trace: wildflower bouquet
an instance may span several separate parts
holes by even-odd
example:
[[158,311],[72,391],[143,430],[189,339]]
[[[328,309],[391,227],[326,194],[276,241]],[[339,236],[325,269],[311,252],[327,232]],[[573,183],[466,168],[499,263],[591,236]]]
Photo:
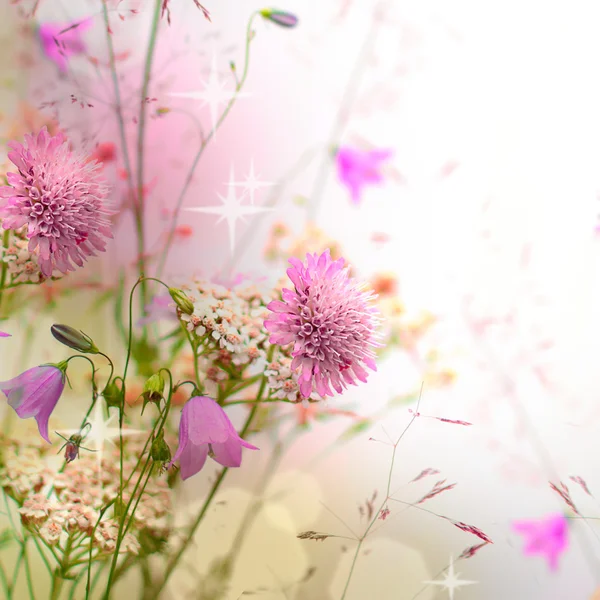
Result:
[[[249,57],[256,19],[290,30],[299,20],[287,11],[266,8],[251,15],[246,32],[244,66],[240,75],[232,62],[235,89],[209,134],[203,134],[188,176],[171,184],[180,189],[160,249],[150,247],[146,238],[149,186],[144,168],[147,148],[144,142],[150,119],[170,113],[168,107],[151,111],[152,64],[160,28],[170,24],[172,6],[168,0],[152,0],[141,88],[132,116],[123,98],[112,29],[118,21],[138,14],[140,9],[102,0],[92,18],[65,23],[41,22],[33,28],[46,63],[68,78],[72,62],[83,57],[110,76],[112,95],[109,114],[117,129],[117,142],[98,142],[92,152],[69,133],[58,112],[37,117],[38,125],[9,141],[4,185],[0,188],[1,257],[0,268],[0,354],[8,358],[20,342],[29,357],[32,342],[19,326],[31,311],[48,314],[71,296],[83,304],[91,297],[97,315],[108,306],[114,319],[104,345],[88,327],[61,319],[48,329],[57,343],[48,353],[59,353],[60,344],[70,352],[57,362],[28,363],[0,386],[8,406],[0,446],[0,477],[7,528],[0,532],[0,586],[5,598],[121,598],[120,584],[133,572],[141,576],[140,598],[150,600],[164,596],[231,470],[240,467],[249,453],[259,451],[259,433],[276,432],[291,421],[291,433],[300,436],[311,420],[336,415],[354,419],[349,436],[358,434],[375,419],[360,419],[350,410],[328,409],[326,401],[367,380],[382,352],[395,348],[409,353],[432,385],[447,385],[453,376],[433,355],[421,362],[417,345],[434,318],[408,319],[396,294],[395,278],[377,273],[369,283],[350,271],[337,242],[310,223],[301,238],[275,224],[264,255],[276,265],[278,285],[226,273],[214,278],[169,279],[164,268],[173,243],[180,231],[179,213],[199,159],[242,91],[249,69]],[[392,152],[337,148],[333,154],[340,181],[349,188],[352,202],[358,204],[365,186],[382,182],[381,166]],[[86,279],[89,258],[102,254],[123,231],[122,216],[133,217],[125,236],[135,238],[137,251],[133,267],[121,269],[116,278]],[[171,509],[184,480],[200,476],[209,459],[219,467],[197,510],[182,526]],[[203,586],[203,598],[225,598],[235,559],[234,549],[224,558],[217,558]],[[67,401],[68,386],[80,397],[72,411],[78,425],[70,431],[59,426],[54,410]],[[101,30],[105,47],[101,60],[90,54],[83,35],[94,26]],[[33,23],[40,3],[16,3],[22,18]],[[17,557],[11,570],[3,559],[4,549],[12,548]],[[33,559],[47,571],[47,579],[33,578]],[[111,180],[105,166],[117,162],[120,181]],[[481,531],[457,522],[486,543],[490,541]],[[298,532],[301,539],[325,539],[328,535]],[[389,496],[373,518],[387,517]],[[210,21],[210,11],[194,0],[204,19]],[[289,261],[285,284],[280,259]],[[132,128],[136,142],[134,151],[130,140]]]

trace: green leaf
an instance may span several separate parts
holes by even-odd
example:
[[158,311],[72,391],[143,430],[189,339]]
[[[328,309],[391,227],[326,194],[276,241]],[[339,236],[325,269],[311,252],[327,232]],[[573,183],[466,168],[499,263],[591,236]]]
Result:
[[395,396],[388,401],[388,407],[396,407],[403,406],[414,403],[418,400],[418,394],[412,392],[407,394],[403,394]]
[[367,419],[362,421],[355,423],[342,433],[339,439],[342,440],[349,440],[364,432],[369,429],[372,424],[370,420]]
[[89,309],[89,312],[95,313],[97,311],[105,304],[112,299],[116,291],[112,288],[100,294],[92,304]]
[[16,539],[14,532],[10,529],[7,529],[0,532],[0,549],[5,547],[9,545],[13,541]]

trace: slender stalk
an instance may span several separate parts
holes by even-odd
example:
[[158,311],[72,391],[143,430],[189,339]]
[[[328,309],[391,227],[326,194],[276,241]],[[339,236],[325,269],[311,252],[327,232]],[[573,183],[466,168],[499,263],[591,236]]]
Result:
[[60,596],[61,591],[64,583],[64,577],[67,573],[70,567],[70,556],[73,543],[73,538],[69,537],[67,541],[62,560],[58,568],[54,572],[51,589],[50,600],[57,600]]
[[23,545],[23,557],[24,562],[26,579],[30,600],[35,600],[35,596],[34,591],[30,566],[28,557],[27,552],[26,545],[29,537],[25,537],[22,543]]
[[[140,276],[144,276],[146,268],[144,218],[144,153],[145,147],[144,143],[146,124],[147,104],[151,73],[161,14],[163,0],[155,0],[155,3],[143,75],[140,103],[140,113],[137,143],[137,188],[138,200],[134,208],[134,214],[136,227],[138,247],[138,265]],[[144,316],[147,302],[147,286],[146,281],[142,279],[141,290],[141,312]]]
[[331,163],[330,157],[328,153],[331,147],[337,143],[342,135],[351,109],[356,99],[363,75],[368,66],[369,56],[379,22],[378,10],[376,7],[371,24],[362,44],[343,93],[341,104],[331,130],[323,159],[319,167],[308,202],[307,213],[309,221],[314,221],[321,198],[327,182],[327,178]]
[[3,588],[6,595],[6,599],[10,597],[10,588],[6,572],[2,563],[0,563],[0,580],[2,584],[2,588]]
[[[196,531],[203,519],[210,505],[226,476],[229,468],[224,468],[217,477],[198,515],[189,530],[185,540],[180,546],[171,559],[170,559],[161,582],[157,584],[151,594],[146,600],[156,600],[159,596],[177,565],[180,559],[192,541]],[[267,379],[264,375],[257,396],[257,400],[250,412],[243,427],[239,433],[242,438],[247,434],[258,408],[260,399],[266,386]]]
[[[119,551],[122,542],[133,519],[135,512],[143,494],[150,477],[152,465],[152,457],[149,455],[131,494],[129,501],[120,519],[119,528],[116,545],[110,570],[104,599],[108,600],[117,564]],[[163,428],[167,420],[171,404],[173,385],[172,377],[170,372],[168,372],[170,380],[169,387],[169,393],[164,412],[159,420],[158,432]],[[136,503],[131,512],[127,526],[125,524],[131,506],[135,498],[140,484],[148,467],[150,467],[145,481],[138,495]],[[121,478],[121,488],[119,494],[122,506],[123,483]]]
[[390,498],[390,492],[394,463],[397,449],[400,442],[419,414],[419,409],[423,388],[422,384],[416,408],[411,419],[394,444],[391,462],[388,476],[388,480],[386,490],[386,496],[378,510],[374,512],[373,517],[363,534],[359,539],[356,550],[354,554],[347,579],[340,600],[344,600],[348,591],[360,550],[364,541],[370,532]]
[[[8,263],[2,261],[0,264],[0,318],[2,315],[1,310],[2,306],[3,296],[5,288],[6,279],[8,268]],[[10,232],[8,229],[4,231],[2,238],[2,249],[5,250],[8,248]]]
[[109,18],[107,4],[107,0],[103,0],[102,7],[109,58],[109,64],[115,97],[115,110],[117,118],[121,146],[129,188],[133,194],[133,178],[128,147],[127,145],[122,103],[114,50],[110,28]]
[[175,209],[171,218],[167,239],[158,264],[157,275],[160,278],[165,266],[166,260],[173,241],[177,224],[179,214],[183,201],[191,183],[197,166],[208,144],[226,118],[237,99],[238,95],[245,83],[248,74],[250,51],[250,45],[253,35],[251,27],[254,19],[258,14],[256,12],[251,15],[247,27],[245,49],[245,55],[244,66],[241,78],[237,83],[235,93],[230,100],[213,128],[203,140],[187,175],[182,188],[175,204]]

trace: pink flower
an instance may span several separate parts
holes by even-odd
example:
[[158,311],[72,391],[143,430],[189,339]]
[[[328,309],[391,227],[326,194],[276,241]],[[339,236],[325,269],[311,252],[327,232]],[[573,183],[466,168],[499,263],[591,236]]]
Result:
[[523,552],[527,555],[541,554],[546,556],[551,570],[556,571],[558,564],[558,558],[561,553],[565,551],[568,545],[567,533],[568,533],[567,521],[564,515],[560,514],[555,514],[540,520],[520,521],[513,523],[513,529],[517,532],[526,536],[526,544]]
[[66,361],[55,365],[44,365],[31,368],[13,379],[5,382],[0,382],[0,390],[6,395],[9,404],[15,411],[19,417],[24,419],[32,417],[36,419],[40,435],[51,444],[48,434],[48,423],[50,415],[54,409],[63,391],[65,383]]
[[382,163],[393,155],[393,151],[388,149],[361,150],[348,147],[339,147],[335,156],[336,160],[338,176],[341,182],[348,187],[351,194],[352,202],[356,205],[360,204],[363,187],[374,184],[378,184],[382,182],[384,178],[381,172]]
[[184,480],[199,472],[204,465],[208,454],[216,461],[226,467],[239,467],[241,463],[242,447],[258,450],[255,446],[243,440],[238,434],[224,411],[213,399],[203,396],[192,397],[183,407],[179,430],[179,446],[172,462],[180,460],[181,475]]
[[376,327],[379,322],[378,311],[372,304],[374,297],[371,293],[363,290],[362,286],[349,277],[347,268],[343,268],[344,259],[332,260],[328,249],[322,255],[307,254],[306,264],[295,258],[288,260],[293,266],[286,271],[294,286],[294,290],[282,289],[282,301],[272,301],[266,307],[274,313],[271,319],[265,321],[265,326],[272,334],[269,342],[282,345],[294,342],[292,370],[301,369],[299,380],[300,392],[305,398],[310,397],[314,383],[320,396],[333,396],[330,384],[340,394],[349,384],[356,385],[356,379],[365,382],[367,378],[366,366],[376,371],[373,348],[379,345],[376,340]]
[[10,334],[0,331],[0,337],[11,337],[11,334]]
[[165,293],[166,294],[157,295],[152,298],[150,303],[145,308],[145,316],[141,318],[137,321],[137,326],[140,327],[163,320],[168,320],[178,322],[178,319],[173,300],[169,294]]
[[110,213],[104,206],[108,191],[99,174],[99,165],[95,162],[87,162],[83,156],[71,151],[65,137],[61,133],[52,137],[44,126],[38,135],[25,135],[25,146],[13,141],[9,145],[13,150],[7,155],[18,169],[18,173],[7,173],[8,186],[0,186],[0,215],[4,229],[18,229],[24,225],[28,225],[29,252],[39,248],[39,263],[42,274],[46,277],[51,277],[54,268],[64,273],[74,270],[71,261],[81,267],[86,258],[106,249],[104,238],[112,237],[108,217]]
[[39,26],[38,34],[46,57],[51,60],[57,65],[61,72],[66,73],[68,66],[68,57],[81,54],[87,50],[82,38],[82,33],[88,29],[92,23],[91,19],[87,19],[79,22],[78,21],[63,23],[45,23]]

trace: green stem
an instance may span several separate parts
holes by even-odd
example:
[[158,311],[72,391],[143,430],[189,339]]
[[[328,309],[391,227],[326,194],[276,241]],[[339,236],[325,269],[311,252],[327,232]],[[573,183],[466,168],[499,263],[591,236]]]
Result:
[[26,546],[29,537],[24,537],[23,543],[23,551],[25,571],[26,579],[30,600],[35,600],[35,596],[34,592],[32,579],[31,572]]
[[[197,517],[191,526],[185,539],[171,559],[170,559],[161,582],[157,584],[155,588],[147,600],[156,600],[164,588],[167,582],[182,556],[192,541],[196,531],[203,519],[212,501],[225,478],[228,468],[224,468],[219,474],[212,487]],[[266,386],[267,377],[263,377],[257,397],[257,401],[252,408],[248,416],[244,425],[239,433],[241,439],[247,434],[255,415],[259,405],[259,400]]]
[[366,35],[344,90],[341,103],[334,123],[331,130],[324,157],[320,165],[308,202],[307,213],[309,221],[314,221],[320,201],[324,191],[331,162],[329,151],[332,146],[336,144],[342,135],[351,108],[355,101],[359,90],[362,77],[368,66],[371,47],[375,37],[375,33],[380,23],[380,17],[377,9],[373,16],[371,25]]
[[[138,265],[140,276],[144,276],[146,268],[144,218],[144,194],[143,190],[144,178],[144,141],[146,124],[147,104],[151,73],[161,14],[163,0],[155,0],[155,3],[144,69],[140,102],[140,113],[137,143],[137,188],[138,200],[134,207],[134,214],[136,227],[138,247]],[[141,290],[141,314],[144,315],[147,302],[147,286],[146,281],[142,279]],[[147,330],[144,326],[144,335]]]
[[64,577],[67,575],[70,568],[70,556],[73,544],[73,538],[69,537],[66,544],[62,559],[58,568],[54,572],[51,589],[50,600],[57,600],[60,596],[61,591],[64,583]]
[[56,600],[59,598],[60,594],[62,588],[63,580],[58,571],[55,571],[53,576],[50,594],[50,600]]
[[100,576],[102,572],[108,563],[105,561],[101,564],[100,564],[97,570],[91,583],[90,592],[91,593],[93,592],[100,578]]
[[10,596],[10,588],[6,572],[2,563],[0,563],[0,579],[7,598],[11,597]]
[[[109,600],[110,590],[114,579],[114,575],[117,564],[120,546],[131,523],[140,500],[144,492],[150,476],[152,457],[149,455],[131,494],[130,499],[120,519],[119,528],[116,545],[109,574],[106,591],[104,596],[105,600]],[[167,420],[171,404],[173,385],[171,373],[168,372],[170,380],[169,385],[169,394],[166,402],[166,406],[159,425],[158,432],[163,428]],[[135,505],[131,513],[127,527],[125,527],[125,522],[129,513],[129,510],[135,498],[137,490],[148,466],[150,469],[147,478],[140,491]],[[121,479],[121,488],[119,494],[122,507],[123,484]]]
[[32,538],[40,556],[42,559],[47,569],[51,577],[52,575],[52,569],[48,560],[37,538],[34,536]]
[[251,27],[254,19],[259,13],[253,13],[250,18],[247,26],[246,37],[244,67],[242,76],[236,86],[235,94],[231,98],[223,112],[214,126],[207,136],[203,140],[197,153],[193,161],[175,205],[175,209],[173,213],[166,242],[159,261],[157,272],[157,277],[160,277],[164,269],[167,257],[174,238],[178,217],[183,201],[191,183],[198,163],[207,145],[226,118],[238,97],[238,94],[245,83],[248,74],[249,62],[249,47],[253,36]]
[[[0,318],[2,315],[1,310],[2,306],[3,294],[4,294],[6,278],[8,270],[8,263],[2,260],[0,267]],[[2,249],[5,250],[8,248],[10,232],[7,228],[4,232],[2,239]],[[4,258],[3,257],[4,252],[1,253],[0,258]]]
[[119,82],[116,66],[116,62],[108,14],[107,1],[103,0],[102,5],[103,14],[109,58],[109,64],[115,97],[115,110],[117,117],[121,146],[129,188],[133,194],[133,179],[130,158],[126,138],[125,128]]
[[374,512],[374,516],[361,537],[359,538],[357,546],[350,568],[347,580],[343,591],[340,600],[344,600],[348,591],[356,563],[360,550],[364,541],[383,510],[390,499],[390,491],[394,464],[396,452],[399,444],[402,439],[412,425],[419,414],[419,410],[423,388],[422,384],[416,408],[411,419],[394,444],[391,462],[388,476],[388,480],[386,490],[386,496],[378,510]]

